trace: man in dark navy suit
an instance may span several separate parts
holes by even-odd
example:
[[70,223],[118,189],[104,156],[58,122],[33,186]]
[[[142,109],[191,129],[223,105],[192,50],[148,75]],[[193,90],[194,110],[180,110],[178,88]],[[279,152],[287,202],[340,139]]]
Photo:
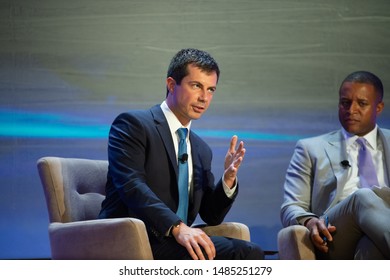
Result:
[[[191,130],[191,121],[199,118],[207,111],[217,87],[220,72],[217,62],[206,52],[195,49],[183,49],[173,57],[169,66],[166,81],[167,91],[166,98],[162,103],[147,110],[132,111],[120,114],[114,121],[110,131],[108,149],[109,169],[106,190],[106,198],[103,202],[100,218],[124,217],[129,216],[141,219],[146,225],[153,253],[155,259],[264,259],[264,254],[260,247],[250,242],[218,236],[207,236],[201,229],[190,227],[198,215],[209,225],[219,225],[230,209],[238,191],[237,173],[245,154],[245,149],[242,141],[238,143],[237,136],[233,136],[225,159],[223,175],[216,185],[211,170],[212,152],[209,146]],[[188,162],[188,190],[186,211],[189,213],[184,217],[180,217],[177,213],[179,202],[178,179],[178,165],[181,160]],[[187,151],[185,158],[179,158],[178,149],[179,138],[177,130],[181,128],[186,128],[188,132],[186,137]]]

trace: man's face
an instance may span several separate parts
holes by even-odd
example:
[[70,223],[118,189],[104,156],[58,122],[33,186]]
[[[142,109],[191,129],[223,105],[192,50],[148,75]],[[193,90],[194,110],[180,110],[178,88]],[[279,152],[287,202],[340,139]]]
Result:
[[170,77],[167,78],[167,85],[169,92],[167,100],[169,107],[183,125],[187,125],[191,119],[199,119],[208,108],[215,92],[218,80],[216,72],[209,73],[203,72],[197,67],[192,65],[188,65],[188,75],[183,78],[179,86],[174,79]]
[[339,120],[344,129],[350,133],[360,136],[364,136],[365,135],[375,128],[377,115],[379,115],[383,109],[384,105],[382,101],[380,101],[379,96],[376,92],[374,86],[370,84],[350,82],[346,82],[342,84],[339,94]]

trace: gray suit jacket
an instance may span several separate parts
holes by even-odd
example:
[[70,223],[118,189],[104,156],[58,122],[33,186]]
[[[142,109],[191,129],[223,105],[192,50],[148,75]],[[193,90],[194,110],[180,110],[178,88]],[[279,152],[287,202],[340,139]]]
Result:
[[[304,139],[298,141],[287,172],[284,188],[284,201],[281,207],[281,220],[284,227],[298,223],[297,218],[308,216],[321,216],[328,209],[338,203],[345,184],[347,169],[340,162],[347,159],[345,140],[340,129],[320,136]],[[378,139],[382,139],[384,151],[385,164],[386,168],[385,174],[390,178],[390,130],[384,129],[378,129]]]

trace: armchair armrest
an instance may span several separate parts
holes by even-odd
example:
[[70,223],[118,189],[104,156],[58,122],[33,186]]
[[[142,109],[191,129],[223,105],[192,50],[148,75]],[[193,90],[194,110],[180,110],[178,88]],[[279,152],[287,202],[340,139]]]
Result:
[[305,227],[301,225],[294,225],[281,229],[278,234],[278,244],[279,258],[283,260],[316,260],[314,246],[310,239],[310,234],[309,230]]
[[103,219],[63,223],[51,223],[49,226],[49,235],[51,246],[52,258],[55,259],[117,259],[153,259],[153,257],[144,223],[140,220],[132,218],[116,218],[114,219]]
[[219,225],[213,226],[208,226],[204,224],[196,225],[193,227],[201,228],[207,235],[212,236],[224,236],[226,237],[239,239],[243,240],[250,241],[250,233],[249,229],[245,224],[234,222],[224,222]]

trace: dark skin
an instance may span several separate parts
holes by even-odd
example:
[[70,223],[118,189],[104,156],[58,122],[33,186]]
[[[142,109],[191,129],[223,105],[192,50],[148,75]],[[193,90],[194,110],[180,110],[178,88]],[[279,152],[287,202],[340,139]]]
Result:
[[[374,86],[370,84],[350,82],[346,82],[341,85],[339,96],[339,103],[338,110],[339,120],[342,126],[347,132],[360,136],[364,136],[375,128],[377,116],[383,111],[384,104],[380,96],[376,91]],[[306,221],[305,226],[309,229],[312,242],[317,249],[325,253],[329,251],[328,243],[333,240],[332,235],[336,230],[336,227],[330,224],[326,227],[324,219],[315,217],[313,217]],[[328,242],[324,242],[323,237],[327,238]]]

